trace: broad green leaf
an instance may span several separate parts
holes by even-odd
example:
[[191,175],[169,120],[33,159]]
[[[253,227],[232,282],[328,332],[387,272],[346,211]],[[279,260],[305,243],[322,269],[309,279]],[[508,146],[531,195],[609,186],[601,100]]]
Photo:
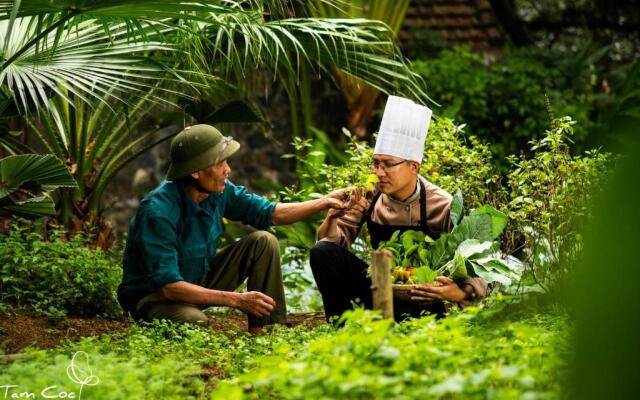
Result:
[[505,275],[483,267],[482,265],[475,262],[471,260],[471,264],[476,275],[484,279],[486,283],[497,282],[507,286],[511,284],[511,279]]
[[469,216],[484,215],[489,215],[491,219],[492,239],[496,239],[502,232],[508,223],[508,219],[507,215],[503,213],[488,205],[483,205],[472,212]]
[[463,214],[464,210],[464,203],[462,193],[460,190],[457,190],[453,197],[451,205],[450,214],[450,220],[454,227],[458,225]]
[[411,247],[414,244],[423,242],[425,234],[421,231],[409,230],[402,233],[401,238],[403,246],[407,249]]
[[447,249],[447,242],[449,239],[449,234],[442,234],[438,239],[433,242],[429,248],[429,265],[434,269],[438,269],[448,261],[453,256],[453,252],[449,253]]
[[447,243],[447,249],[452,253],[456,250],[461,243],[469,239],[475,239],[481,242],[493,241],[492,226],[492,219],[490,215],[486,214],[481,214],[477,215],[470,215],[462,219],[461,223],[450,233]]
[[468,260],[458,251],[456,251],[453,261],[453,269],[449,276],[453,279],[464,279],[468,277],[467,268],[466,264]]
[[472,256],[478,256],[491,249],[493,244],[491,241],[481,242],[476,239],[468,239],[460,244],[457,250],[462,256],[468,258],[472,258]]
[[407,248],[405,248],[405,256],[408,257],[412,255],[419,247],[419,244],[414,244],[412,245],[411,245]]
[[418,254],[420,259],[422,263],[428,265],[429,262],[428,257],[428,250],[424,248],[419,248],[418,250]]
[[412,281],[418,284],[426,283],[430,283],[434,281],[438,274],[427,266],[423,266],[413,270]]

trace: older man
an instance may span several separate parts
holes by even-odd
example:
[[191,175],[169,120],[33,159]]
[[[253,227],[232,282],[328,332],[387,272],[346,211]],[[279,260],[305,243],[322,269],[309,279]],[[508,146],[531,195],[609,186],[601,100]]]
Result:
[[[311,250],[310,264],[323,299],[327,319],[340,315],[355,303],[371,308],[371,281],[367,274],[367,264],[347,250],[356,238],[362,225],[366,224],[370,234],[372,247],[377,248],[380,242],[388,240],[395,231],[420,230],[434,239],[450,229],[449,213],[452,199],[450,194],[419,175],[420,165],[432,110],[406,99],[390,96],[387,103],[373,155],[372,170],[380,179],[371,202],[356,191],[345,209],[330,210],[318,232],[319,241]],[[481,278],[471,278],[461,282],[455,282],[447,277],[439,276],[434,284],[419,285],[413,292],[412,303],[395,305],[396,319],[406,313],[416,316],[425,310],[442,316],[445,311],[445,301],[458,303],[462,305],[486,295],[486,284]]]
[[[177,322],[207,322],[207,317],[201,310],[209,306],[227,306],[241,310],[249,316],[249,331],[257,331],[267,324],[286,323],[286,309],[280,264],[278,241],[273,235],[262,230],[274,224],[290,224],[327,208],[343,208],[343,192],[337,192],[316,200],[299,203],[274,203],[254,194],[228,180],[230,169],[227,161],[240,147],[239,143],[223,135],[214,127],[207,125],[194,125],[177,134],[171,142],[171,162],[166,180],[144,198],[131,222],[123,261],[124,269],[123,280],[118,289],[118,299],[125,310],[139,320],[165,319]],[[224,230],[223,218],[248,224],[259,230],[218,251],[218,241]],[[247,279],[247,292],[240,293],[235,290]]]

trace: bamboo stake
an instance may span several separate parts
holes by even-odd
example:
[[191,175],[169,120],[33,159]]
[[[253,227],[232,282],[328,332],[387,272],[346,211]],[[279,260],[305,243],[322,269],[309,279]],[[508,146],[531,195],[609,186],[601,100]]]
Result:
[[372,278],[372,287],[373,309],[382,311],[383,318],[388,319],[393,318],[393,297],[391,277],[392,261],[392,256],[390,252],[386,250],[374,250],[372,256],[371,274]]

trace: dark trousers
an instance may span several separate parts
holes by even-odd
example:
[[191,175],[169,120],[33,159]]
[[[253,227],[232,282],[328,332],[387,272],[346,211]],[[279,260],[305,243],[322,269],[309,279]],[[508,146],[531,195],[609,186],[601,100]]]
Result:
[[[311,249],[310,258],[310,265],[317,285],[321,293],[325,310],[325,314],[328,321],[340,316],[344,311],[352,309],[354,304],[370,309],[372,308],[371,278],[367,276],[368,265],[356,256],[342,247],[328,241],[320,241]],[[403,302],[394,302],[394,316],[398,321],[406,317],[418,317],[426,313],[433,313],[440,317],[444,316],[445,308],[442,302],[426,305],[427,306]]]

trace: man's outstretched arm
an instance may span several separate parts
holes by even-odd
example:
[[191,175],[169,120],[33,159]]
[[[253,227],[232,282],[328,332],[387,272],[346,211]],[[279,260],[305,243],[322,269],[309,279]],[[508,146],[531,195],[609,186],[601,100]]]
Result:
[[318,199],[310,200],[304,202],[290,203],[278,203],[275,208],[272,215],[272,220],[275,225],[284,225],[289,224],[303,220],[325,209],[344,209],[346,205],[343,200],[345,196],[345,191],[339,190],[331,193]]

